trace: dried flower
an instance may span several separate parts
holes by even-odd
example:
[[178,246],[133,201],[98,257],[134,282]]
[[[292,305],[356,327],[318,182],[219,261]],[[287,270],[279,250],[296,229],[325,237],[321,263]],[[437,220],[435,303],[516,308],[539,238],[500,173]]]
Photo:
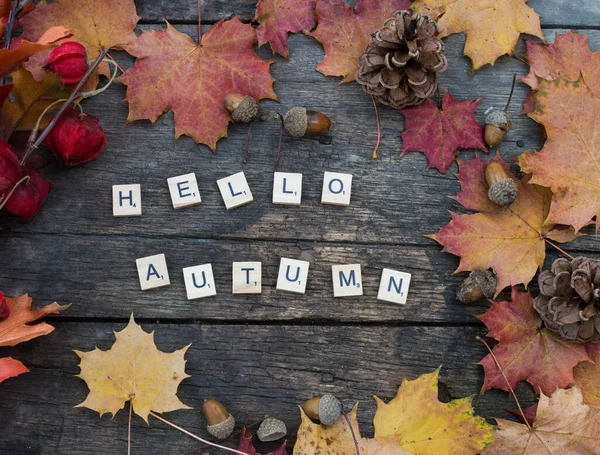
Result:
[[17,157],[9,144],[4,141],[5,140],[0,139],[0,201],[2,196],[11,191],[13,187],[23,176],[23,172],[21,166]]
[[7,303],[4,293],[0,290],[0,320],[6,319],[10,314],[10,310]]
[[97,117],[88,114],[82,113],[76,109],[71,108],[67,108],[64,113],[58,120],[46,138],[45,143],[54,153],[62,167],[69,167],[89,161],[96,157],[102,150],[106,144],[106,138],[103,130],[100,125]]
[[5,203],[4,210],[24,220],[29,220],[39,211],[50,191],[52,186],[32,163],[27,163],[22,168],[25,176],[29,176],[29,180],[26,181],[17,186],[11,197]]
[[46,59],[43,66],[46,70],[59,74],[61,81],[65,84],[77,84],[84,76],[88,69],[87,54],[84,46],[77,42],[73,41],[69,41],[62,44],[58,47],[52,50]]

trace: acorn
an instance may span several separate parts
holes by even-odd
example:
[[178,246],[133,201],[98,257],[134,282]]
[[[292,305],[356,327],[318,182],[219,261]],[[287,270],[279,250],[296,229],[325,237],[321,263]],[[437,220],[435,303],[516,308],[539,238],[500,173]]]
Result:
[[304,137],[313,137],[322,135],[329,130],[331,123],[329,118],[323,113],[306,109],[301,107],[293,107],[284,115],[284,126],[288,133],[293,137],[299,138]]
[[224,103],[225,103],[225,108],[230,112],[232,119],[235,123],[250,123],[258,116],[258,104],[256,100],[250,96],[243,95],[235,93],[231,93],[226,95]]
[[486,298],[491,299],[494,295],[497,283],[496,276],[492,271],[486,270],[474,270],[469,275],[461,284],[456,294],[457,299],[461,302],[466,303],[472,303]]
[[265,442],[275,441],[282,438],[286,436],[287,430],[285,423],[278,419],[270,417],[266,417],[263,421],[257,431],[257,435],[260,441]]
[[514,179],[509,177],[502,165],[496,161],[492,161],[486,166],[485,175],[486,181],[489,186],[488,193],[488,198],[493,202],[501,206],[506,207],[514,202],[518,195],[518,186]]
[[508,113],[504,110],[492,107],[487,110],[485,120],[486,124],[485,131],[485,140],[488,145],[492,147],[500,145],[503,141],[506,135],[511,128],[511,122]]
[[219,401],[213,398],[204,401],[202,405],[202,410],[207,423],[207,431],[213,436],[218,439],[225,439],[230,436],[233,431],[235,424],[235,420],[233,417]]
[[335,423],[341,415],[342,411],[342,404],[336,397],[330,394],[325,394],[320,397],[315,397],[305,402],[302,406],[302,408],[307,416],[312,419],[318,420],[325,425],[331,425]]

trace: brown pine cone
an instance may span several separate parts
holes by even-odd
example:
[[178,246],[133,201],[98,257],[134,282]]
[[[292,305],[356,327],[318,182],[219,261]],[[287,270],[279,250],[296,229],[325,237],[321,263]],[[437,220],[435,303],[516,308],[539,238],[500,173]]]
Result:
[[359,58],[359,66],[356,78],[366,92],[382,103],[397,108],[420,104],[424,99],[433,95],[437,88],[438,73],[446,70],[448,65],[444,52],[445,47],[442,41],[434,36],[437,32],[437,24],[426,15],[414,14],[410,11],[397,11],[394,16],[386,21],[383,28],[373,33],[364,53]]
[[539,277],[540,295],[534,299],[534,307],[549,329],[559,334],[567,340],[580,343],[591,341],[600,342],[600,260],[580,257],[570,261],[561,257],[554,262],[550,270],[543,271]]

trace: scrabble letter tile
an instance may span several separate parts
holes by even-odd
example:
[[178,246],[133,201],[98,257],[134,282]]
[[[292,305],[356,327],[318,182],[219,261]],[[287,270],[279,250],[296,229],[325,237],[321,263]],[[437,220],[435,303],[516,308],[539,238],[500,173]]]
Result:
[[411,278],[411,274],[385,268],[382,272],[380,286],[377,299],[384,301],[401,304],[406,304],[407,296]]
[[274,177],[273,195],[272,204],[288,205],[301,205],[302,183],[302,174],[298,173],[291,173],[275,172]]
[[211,264],[204,264],[182,269],[183,272],[187,295],[188,300],[197,299],[216,295],[217,294],[215,286],[214,277]]
[[259,294],[262,292],[261,285],[262,277],[261,262],[234,262],[232,266],[232,294]]
[[305,294],[308,273],[309,269],[309,262],[285,258],[281,258],[276,289],[301,294]]
[[200,204],[201,200],[200,194],[195,173],[186,174],[167,179],[168,185],[174,209],[177,209]]
[[227,210],[229,210],[252,202],[253,198],[249,187],[243,171],[217,181],[218,186]]
[[146,290],[159,287],[166,286],[170,284],[169,276],[165,256],[164,254],[155,255],[137,259],[136,262],[140,283],[141,289]]
[[325,172],[324,177],[321,203],[331,205],[349,206],[350,202],[352,182],[352,175],[348,174],[329,172]]
[[141,193],[141,188],[139,184],[128,184],[126,185],[113,185],[113,217],[137,216],[142,216]]
[[363,288],[362,283],[361,268],[360,264],[353,264],[349,265],[340,265],[332,266],[332,274],[334,293],[334,297],[359,296],[363,295]]

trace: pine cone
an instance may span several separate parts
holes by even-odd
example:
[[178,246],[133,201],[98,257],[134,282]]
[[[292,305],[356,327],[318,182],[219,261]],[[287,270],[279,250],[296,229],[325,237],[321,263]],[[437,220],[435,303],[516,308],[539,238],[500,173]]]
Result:
[[550,270],[543,271],[539,277],[540,295],[534,299],[534,307],[549,329],[559,334],[567,340],[582,343],[590,341],[595,342],[600,342],[600,260],[580,257],[570,261],[561,257],[554,262]]
[[397,108],[420,104],[424,99],[433,95],[437,88],[438,73],[446,70],[448,65],[444,52],[445,47],[442,41],[434,36],[437,31],[437,24],[427,16],[414,14],[410,11],[397,11],[394,16],[386,21],[383,28],[373,33],[364,53],[359,58],[359,67],[356,78],[366,92],[382,103]]

